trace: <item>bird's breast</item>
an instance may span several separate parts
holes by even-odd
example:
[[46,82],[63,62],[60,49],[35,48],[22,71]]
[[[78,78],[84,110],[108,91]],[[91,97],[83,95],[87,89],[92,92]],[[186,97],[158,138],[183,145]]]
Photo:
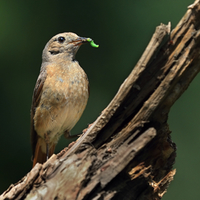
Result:
[[85,73],[82,68],[78,65],[74,65],[65,67],[59,67],[54,65],[52,66],[47,66],[47,76],[43,88],[39,105],[36,109],[34,120],[35,129],[40,136],[44,138],[46,137],[47,142],[52,142],[56,143],[60,136],[65,131],[70,131],[77,122],[81,116],[86,106],[89,94],[88,87],[88,82],[87,77]]

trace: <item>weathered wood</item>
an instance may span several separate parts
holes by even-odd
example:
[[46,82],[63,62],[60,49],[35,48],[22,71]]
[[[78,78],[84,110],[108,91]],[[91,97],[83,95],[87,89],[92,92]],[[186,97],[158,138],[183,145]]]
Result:
[[176,153],[176,145],[171,141],[169,128],[167,122],[168,114],[171,107],[174,103],[188,87],[190,83],[200,70],[200,20],[200,4],[198,0],[193,6],[192,4],[182,19],[172,32],[170,32],[170,24],[158,26],[150,42],[142,56],[133,70],[121,86],[115,97],[96,120],[73,145],[65,149],[57,155],[53,155],[44,165],[38,164],[16,185],[11,185],[9,189],[0,196],[0,199],[62,199],[91,200],[110,199],[114,200],[153,199],[161,199],[169,184],[173,179],[175,172],[172,168],[175,161]]

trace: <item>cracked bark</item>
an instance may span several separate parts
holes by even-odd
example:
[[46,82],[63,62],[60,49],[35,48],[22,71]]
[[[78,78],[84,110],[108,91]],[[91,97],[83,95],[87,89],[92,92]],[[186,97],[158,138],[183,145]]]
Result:
[[97,119],[74,144],[66,148],[58,154],[51,157],[44,165],[38,164],[23,178],[16,185],[11,185],[0,197],[1,200],[6,199],[44,199],[97,200],[104,199],[106,200],[161,199],[175,174],[173,167],[176,155],[176,145],[171,141],[169,127],[167,123],[168,114],[171,107],[187,88],[200,69],[200,20],[200,5],[199,1],[195,1],[196,4],[190,6],[188,10],[174,30],[170,33],[170,24],[158,26],[150,42],[142,56],[130,74],[121,86],[117,94]]

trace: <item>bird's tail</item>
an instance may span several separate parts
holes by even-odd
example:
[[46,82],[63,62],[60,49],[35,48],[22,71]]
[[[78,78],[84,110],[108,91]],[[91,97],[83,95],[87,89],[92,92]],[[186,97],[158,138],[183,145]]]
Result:
[[[39,163],[44,164],[42,163],[46,162],[47,159],[46,146],[47,145],[44,139],[42,138],[38,138],[35,150],[33,161],[33,167],[37,164],[35,163]],[[50,158],[51,156],[54,152],[55,148],[55,144],[54,144],[50,146],[48,153],[49,154],[48,157]]]

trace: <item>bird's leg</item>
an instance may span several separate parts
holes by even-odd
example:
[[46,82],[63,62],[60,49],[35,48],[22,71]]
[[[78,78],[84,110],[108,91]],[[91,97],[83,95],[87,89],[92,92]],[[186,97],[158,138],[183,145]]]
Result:
[[65,131],[64,133],[64,137],[67,139],[77,138],[82,134],[70,135],[72,134],[68,131]]
[[49,155],[51,155],[49,151],[50,151],[49,148],[49,136],[51,132],[48,132],[44,134],[44,137],[46,145],[46,162],[49,158]]
[[48,160],[49,156],[49,143],[46,143],[46,160]]

